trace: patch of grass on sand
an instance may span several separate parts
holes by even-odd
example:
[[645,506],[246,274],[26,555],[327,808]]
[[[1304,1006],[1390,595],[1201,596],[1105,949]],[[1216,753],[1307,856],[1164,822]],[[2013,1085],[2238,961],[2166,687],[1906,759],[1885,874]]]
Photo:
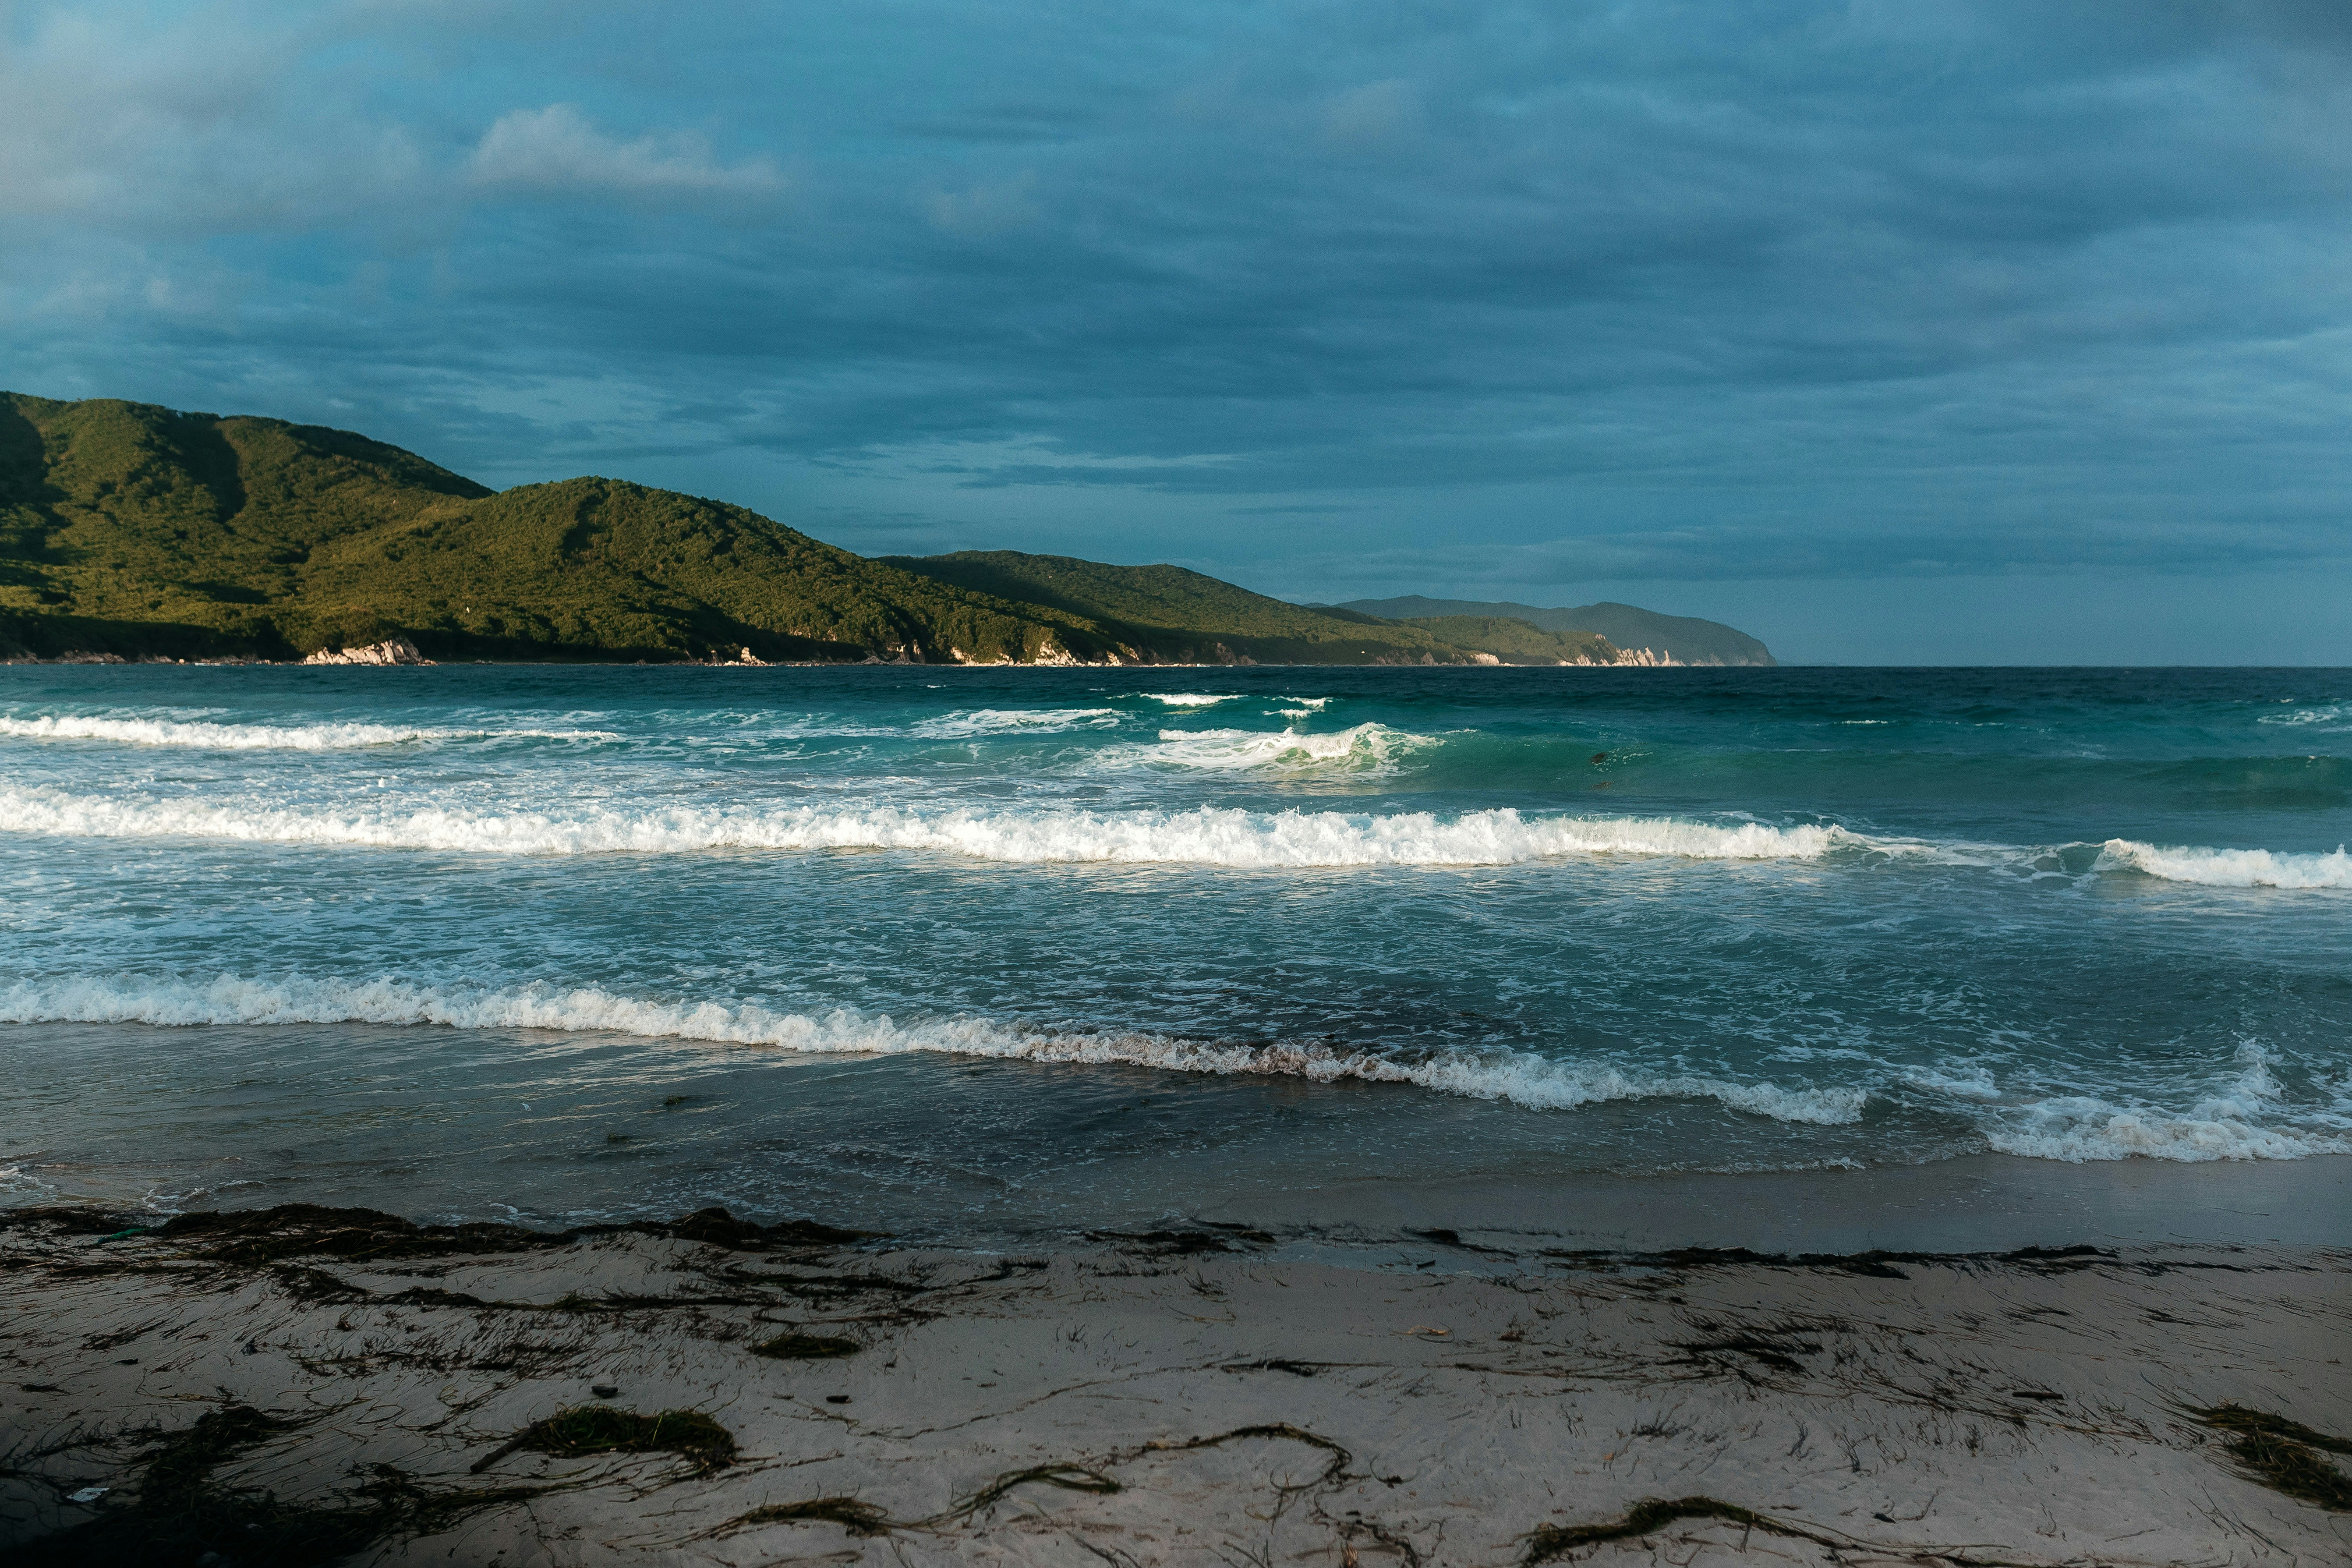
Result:
[[1676,1500],[1645,1500],[1636,1502],[1621,1521],[1578,1526],[1540,1525],[1528,1536],[1528,1549],[1521,1563],[1528,1568],[1552,1562],[1587,1545],[1647,1535],[1684,1519],[1709,1519],[1738,1523],[1779,1534],[1790,1533],[1780,1523],[1746,1509],[1701,1495]]
[[138,1464],[138,1479],[124,1500],[102,1506],[96,1519],[16,1547],[8,1560],[15,1568],[89,1568],[94,1565],[137,1564],[142,1568],[206,1560],[233,1562],[244,1568],[310,1568],[341,1562],[390,1535],[429,1533],[480,1509],[537,1496],[544,1488],[515,1488],[434,1492],[410,1484],[387,1468],[379,1468],[380,1479],[359,1488],[364,1506],[285,1503],[269,1491],[227,1488],[213,1480],[215,1468],[299,1425],[234,1403],[203,1415],[184,1432],[154,1436]]
[[752,1353],[768,1358],[791,1360],[806,1359],[811,1360],[845,1357],[858,1352],[864,1347],[855,1341],[841,1337],[806,1334],[797,1331],[785,1331],[751,1347]]
[[530,1425],[471,1468],[477,1474],[512,1452],[527,1450],[562,1458],[579,1458],[604,1454],[672,1452],[687,1458],[699,1474],[731,1465],[738,1452],[735,1438],[709,1416],[695,1411],[677,1410],[647,1415],[600,1405],[582,1405],[563,1410]]
[[2315,1449],[2352,1455],[2352,1444],[2281,1416],[2227,1404],[2187,1411],[2199,1423],[2226,1435],[2229,1454],[2248,1476],[2286,1495],[2336,1511],[2352,1511],[2352,1479],[2338,1467],[2320,1458]]

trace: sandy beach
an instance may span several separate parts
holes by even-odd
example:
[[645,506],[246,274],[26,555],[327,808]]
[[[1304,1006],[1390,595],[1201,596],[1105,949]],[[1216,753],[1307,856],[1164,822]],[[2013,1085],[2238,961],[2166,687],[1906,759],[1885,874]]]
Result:
[[15,1563],[468,1563],[506,1564],[877,1563],[1527,1564],[1550,1561],[2321,1564],[2352,1560],[2341,1438],[2352,1430],[2352,1252],[2312,1247],[2147,1246],[1969,1255],[1622,1255],[1497,1249],[1444,1232],[1348,1253],[1235,1227],[1097,1237],[1080,1248],[1014,1256],[913,1250],[805,1225],[762,1229],[707,1213],[675,1224],[551,1237],[495,1226],[422,1229],[368,1211],[290,1208],[183,1218],[125,1237],[92,1210],[18,1211],[0,1235],[8,1283],[3,1539]]

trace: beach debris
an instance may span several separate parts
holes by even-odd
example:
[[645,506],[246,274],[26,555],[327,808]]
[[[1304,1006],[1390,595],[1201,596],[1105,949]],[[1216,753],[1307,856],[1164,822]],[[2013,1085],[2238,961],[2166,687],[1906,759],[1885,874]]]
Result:
[[2224,1434],[2229,1453],[2242,1473],[2282,1493],[2334,1511],[2352,1512],[2352,1478],[2340,1467],[2322,1458],[2316,1449],[2352,1456],[2352,1441],[2324,1434],[2290,1419],[2230,1404],[2186,1410],[2197,1423]]
[[1085,1234],[1090,1239],[1164,1257],[1226,1253],[1244,1250],[1243,1243],[1267,1245],[1276,1239],[1269,1232],[1234,1226],[1224,1236],[1200,1229],[1175,1230],[1162,1229],[1141,1232],[1090,1231]]
[[753,1354],[774,1359],[826,1359],[843,1357],[856,1353],[865,1347],[855,1341],[835,1336],[814,1335],[792,1331],[778,1334],[751,1348]]
[[469,1468],[477,1475],[516,1451],[530,1451],[567,1458],[609,1454],[670,1452],[686,1458],[699,1475],[733,1464],[738,1448],[733,1436],[705,1414],[689,1410],[673,1410],[649,1415],[593,1405],[569,1407],[532,1424]]
[[1313,1377],[1325,1368],[1347,1363],[1308,1362],[1284,1358],[1268,1358],[1259,1360],[1224,1363],[1221,1370],[1233,1373],[1264,1371],[1278,1371],[1303,1377]]
[[1297,1442],[1326,1451],[1332,1457],[1316,1481],[1304,1486],[1280,1487],[1276,1489],[1288,1493],[1307,1490],[1309,1486],[1328,1484],[1344,1477],[1352,1459],[1351,1452],[1330,1438],[1287,1423],[1251,1425],[1212,1436],[1182,1440],[1162,1439],[1143,1444],[1134,1454],[1184,1452],[1219,1447],[1231,1442],[1251,1439],[1267,1439]]
[[1528,1551],[1521,1560],[1522,1568],[1550,1563],[1585,1546],[1649,1535],[1670,1524],[1689,1519],[1718,1520],[1776,1534],[1821,1539],[1804,1531],[1736,1505],[1702,1495],[1675,1500],[1650,1499],[1637,1501],[1622,1519],[1607,1522],[1575,1526],[1540,1525],[1527,1536]]
[[777,1247],[845,1244],[875,1238],[876,1233],[843,1229],[807,1220],[787,1220],[770,1226],[738,1219],[723,1207],[712,1206],[695,1212],[666,1226],[638,1227],[688,1240],[740,1251],[766,1250]]
[[[232,1402],[201,1415],[192,1426],[175,1433],[149,1432],[130,1500],[110,1505],[86,1522],[10,1547],[10,1568],[89,1568],[89,1564],[204,1563],[292,1565],[339,1563],[391,1536],[431,1533],[481,1510],[541,1496],[544,1486],[435,1491],[415,1486],[391,1466],[375,1466],[373,1479],[356,1489],[365,1501],[357,1505],[289,1502],[267,1490],[224,1486],[213,1480],[214,1470],[261,1446],[290,1436],[303,1424]],[[88,1504],[117,1489],[92,1485],[69,1495],[68,1500]]]
[[[1801,1373],[1807,1370],[1798,1357],[1820,1354],[1824,1347],[1819,1341],[1803,1337],[1843,1325],[1790,1322],[1744,1329],[1719,1330],[1711,1339],[1687,1342],[1667,1342],[1673,1348],[1685,1352],[1690,1362],[1704,1364],[1724,1356],[1739,1356],[1777,1371]],[[1715,1328],[1718,1325],[1701,1323],[1699,1328]],[[1739,1371],[1739,1363],[1727,1363]]]
[[709,1533],[713,1535],[730,1534],[772,1524],[814,1522],[838,1524],[854,1537],[868,1538],[887,1535],[893,1525],[882,1510],[845,1496],[814,1499],[797,1502],[766,1505],[733,1518]]
[[1043,1465],[1000,1475],[988,1485],[955,1503],[936,1520],[921,1521],[927,1524],[979,1512],[1020,1486],[1035,1482],[1066,1489],[1103,1495],[1115,1494],[1123,1489],[1120,1482],[1098,1471],[1070,1463]]
[[375,1210],[293,1203],[258,1210],[196,1212],[175,1216],[152,1232],[159,1240],[203,1242],[207,1248],[197,1255],[207,1261],[262,1267],[292,1257],[330,1256],[352,1260],[520,1252],[560,1244],[563,1237],[495,1223],[421,1226],[403,1217]]

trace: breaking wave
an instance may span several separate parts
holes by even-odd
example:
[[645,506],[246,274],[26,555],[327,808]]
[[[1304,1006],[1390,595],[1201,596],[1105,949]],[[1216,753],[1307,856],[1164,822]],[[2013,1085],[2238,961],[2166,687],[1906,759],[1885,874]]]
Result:
[[2338,721],[2352,720],[2352,708],[2337,705],[2322,707],[2305,707],[2294,709],[2285,712],[2262,716],[2256,721],[2262,724],[2293,726],[2321,725],[2329,727],[2329,732],[2334,732],[2348,726],[2337,724]]
[[1105,753],[1100,761],[1109,766],[1155,765],[1224,771],[1264,770],[1296,772],[1328,768],[1353,771],[1376,771],[1387,767],[1412,751],[1444,744],[1439,738],[1416,734],[1369,721],[1338,732],[1309,733],[1292,729],[1276,731],[1237,730],[1161,731],[1157,746],[1119,748]]
[[34,718],[0,717],[0,736],[40,740],[92,740],[135,745],[231,750],[332,751],[451,740],[551,739],[571,741],[617,741],[623,737],[612,731],[587,730],[479,730],[340,722],[278,726],[89,716],[42,716]]
[[1171,707],[1187,708],[1204,707],[1237,700],[1241,694],[1213,694],[1182,693],[1172,694],[1145,693],[1149,699]]
[[[626,996],[593,986],[445,987],[391,979],[252,979],[226,973],[208,981],[121,974],[20,980],[0,991],[0,1023],[135,1023],[161,1026],[337,1024],[604,1033],[824,1055],[940,1054],[1060,1064],[1131,1066],[1175,1073],[1387,1084],[1544,1110],[1570,1110],[1612,1101],[1711,1100],[1727,1109],[1784,1123],[1845,1127],[1858,1123],[1874,1091],[1864,1086],[1820,1087],[1733,1081],[1697,1074],[1639,1072],[1601,1060],[1556,1060],[1516,1050],[1440,1051],[1418,1058],[1355,1049],[1331,1040],[1232,1041],[1161,1034],[1033,1027],[969,1016],[908,1021],[848,1008],[810,1015],[738,1002],[667,1002]],[[2006,1154],[2075,1163],[2141,1156],[2179,1162],[2280,1159],[2352,1152],[2352,1139],[2339,1131],[2262,1125],[2257,1119],[2276,1109],[2282,1091],[2261,1052],[2249,1052],[2240,1077],[2184,1111],[2119,1106],[2091,1096],[2059,1097],[2021,1104],[1978,1104],[1969,1112],[1991,1150]],[[1980,1101],[1991,1091],[1973,1077],[1951,1085],[1913,1072],[1908,1081]]]
[[1400,1060],[1322,1041],[1231,1042],[1154,1034],[1036,1030],[967,1016],[901,1025],[889,1016],[842,1009],[817,1016],[733,1003],[665,1003],[622,996],[593,987],[568,989],[539,984],[513,989],[448,990],[393,980],[254,980],[225,974],[208,982],[123,976],[20,981],[0,993],[0,1023],[136,1023],[166,1026],[337,1023],[623,1033],[635,1037],[774,1047],[812,1054],[899,1054],[929,1052],[1052,1063],[1123,1065],[1208,1076],[1263,1075],[1402,1085],[1542,1110],[1570,1110],[1614,1100],[1712,1099],[1730,1109],[1787,1122],[1840,1126],[1858,1121],[1867,1096],[1861,1089],[1812,1089],[1629,1072],[1606,1063],[1553,1061],[1519,1053],[1439,1054],[1422,1060]]
[[[2262,1125],[2257,1119],[2275,1110],[2284,1097],[2267,1054],[2250,1047],[2239,1054],[2244,1067],[2235,1079],[2183,1112],[2116,1105],[2088,1095],[2060,1097],[1989,1112],[1986,1134],[1990,1148],[2003,1153],[2071,1162],[2118,1160],[2137,1156],[2187,1162],[2295,1158],[2352,1152],[2352,1140],[2339,1131]],[[2323,1116],[2321,1120],[2345,1124],[2342,1116]]]
[[2100,868],[2126,868],[2165,880],[2218,887],[2300,889],[2352,888],[2352,858],[2341,845],[2331,853],[2157,846],[2121,838],[2109,840],[2101,847]]
[[863,732],[883,734],[903,733],[924,738],[961,738],[994,734],[1055,733],[1081,728],[1106,728],[1117,725],[1120,716],[1115,709],[1100,708],[1060,710],[980,710],[952,713],[918,723],[903,731],[870,730]]
[[179,837],[525,855],[866,848],[945,851],[1000,862],[1173,862],[1238,868],[1505,865],[1561,857],[1619,855],[1717,860],[1813,859],[1841,848],[1895,854],[1934,853],[1930,847],[1873,838],[1834,826],[1722,826],[1668,818],[1528,817],[1509,809],[1469,813],[1449,819],[1428,814],[1264,813],[1228,808],[1126,813],[792,808],[761,813],[677,807],[653,810],[486,814],[436,808],[405,812],[337,812],[160,799],[67,796],[50,791],[0,791],[0,832],[113,838]]

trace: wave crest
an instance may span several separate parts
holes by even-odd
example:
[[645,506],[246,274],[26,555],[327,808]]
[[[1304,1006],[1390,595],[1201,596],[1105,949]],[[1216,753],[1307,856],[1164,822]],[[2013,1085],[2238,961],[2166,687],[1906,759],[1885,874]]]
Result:
[[1233,729],[1160,731],[1158,746],[1124,748],[1104,758],[1111,765],[1144,764],[1227,771],[1266,769],[1294,772],[1326,768],[1372,771],[1389,766],[1411,752],[1444,744],[1439,738],[1416,734],[1376,722],[1366,722],[1343,731],[1316,733],[1289,729],[1275,732]]
[[1377,816],[1205,807],[1181,813],[912,811],[892,807],[845,810],[799,807],[761,813],[678,807],[633,811],[486,814],[436,808],[404,813],[331,812],[156,799],[67,796],[51,791],[0,791],[0,830],[63,837],[176,837],[522,855],[864,848],[945,851],[1000,862],[1171,862],[1246,868],[1501,865],[1566,857],[1622,855],[1717,860],[1813,859],[1842,847],[1903,853],[1913,847],[1824,826],[1721,826],[1666,818],[1528,817],[1507,808],[1446,818],[1425,813]]
[[476,730],[350,722],[269,725],[69,715],[45,715],[33,718],[0,717],[0,736],[42,740],[92,740],[135,745],[225,750],[331,751],[450,740],[538,739],[616,741],[623,737],[612,731],[583,730]]
[[2107,840],[2101,849],[2100,868],[2126,868],[2165,880],[2208,886],[2301,889],[2352,888],[2352,858],[2341,845],[2331,853],[2159,846],[2119,838]]
[[2262,1126],[2233,1116],[2204,1114],[2214,1108],[2201,1106],[2189,1114],[2170,1114],[2153,1110],[2119,1108],[2091,1097],[2062,1097],[1992,1115],[1985,1134],[1990,1147],[2000,1153],[2077,1163],[2118,1160],[2137,1156],[2180,1162],[2263,1159],[2297,1159],[2317,1154],[2352,1152],[2352,1142],[2326,1134]]
[[938,1053],[1068,1064],[1120,1065],[1213,1076],[1257,1075],[1399,1085],[1542,1110],[1570,1110],[1616,1100],[1711,1099],[1732,1110],[1789,1122],[1836,1125],[1859,1120],[1867,1092],[1631,1073],[1606,1063],[1559,1062],[1507,1050],[1478,1057],[1444,1052],[1419,1061],[1400,1060],[1322,1041],[1223,1042],[1157,1034],[1034,1030],[965,1016],[901,1025],[888,1016],[840,1009],[817,1016],[737,1003],[648,1001],[601,990],[534,984],[513,989],[447,990],[386,978],[367,981],[292,978],[267,981],[225,974],[200,984],[175,977],[91,976],[18,982],[0,993],[0,1023],[134,1023],[169,1026],[345,1023],[620,1033],[636,1037],[774,1047],[812,1054]]

